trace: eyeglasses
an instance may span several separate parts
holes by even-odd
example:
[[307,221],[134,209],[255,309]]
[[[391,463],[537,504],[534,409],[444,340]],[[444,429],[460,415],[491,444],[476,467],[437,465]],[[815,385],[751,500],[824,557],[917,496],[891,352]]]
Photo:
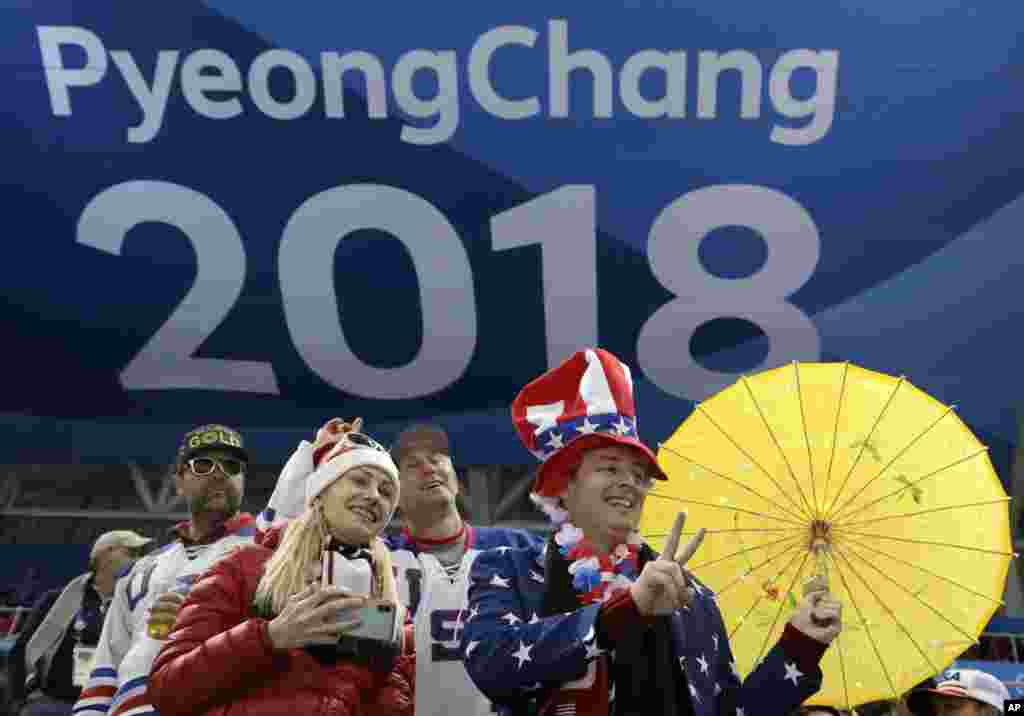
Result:
[[343,437],[353,444],[363,447],[367,447],[382,452],[387,452],[387,450],[379,443],[365,434],[356,432],[346,432]]
[[213,473],[215,469],[219,467],[222,473],[229,477],[234,477],[243,473],[245,469],[246,465],[242,460],[231,458],[197,457],[188,460],[186,464],[193,473],[198,476],[207,476]]

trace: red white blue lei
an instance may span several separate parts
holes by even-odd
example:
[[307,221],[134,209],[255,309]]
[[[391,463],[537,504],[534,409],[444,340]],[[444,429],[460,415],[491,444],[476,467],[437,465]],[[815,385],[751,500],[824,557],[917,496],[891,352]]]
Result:
[[568,512],[559,507],[555,499],[531,495],[531,499],[544,511],[558,528],[555,537],[555,542],[564,558],[571,561],[568,571],[573,576],[573,585],[582,604],[602,603],[621,590],[628,589],[639,575],[639,548],[642,543],[638,532],[633,531],[627,543],[618,545],[612,552],[599,554],[590,540],[585,537],[582,531],[570,522]]

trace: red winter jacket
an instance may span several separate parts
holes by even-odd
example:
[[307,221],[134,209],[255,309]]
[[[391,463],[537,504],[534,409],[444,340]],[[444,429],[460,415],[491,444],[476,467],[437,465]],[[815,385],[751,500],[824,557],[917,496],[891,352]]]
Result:
[[148,685],[148,695],[162,716],[279,716],[286,714],[345,716],[413,716],[414,660],[411,628],[407,626],[405,649],[390,673],[375,673],[348,660],[325,665],[301,649],[275,652],[270,645],[266,620],[253,616],[252,601],[265,564],[277,543],[277,532],[261,545],[247,546],[216,564],[191,590],[178,615],[174,627],[153,666]]

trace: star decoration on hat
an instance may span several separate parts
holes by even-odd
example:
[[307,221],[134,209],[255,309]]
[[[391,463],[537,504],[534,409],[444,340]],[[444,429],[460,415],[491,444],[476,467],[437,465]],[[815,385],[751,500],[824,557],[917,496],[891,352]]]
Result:
[[588,416],[576,429],[576,431],[584,435],[588,435],[592,434],[597,431],[598,425],[593,424],[589,420]]
[[532,660],[530,653],[534,645],[527,645],[522,640],[520,643],[520,647],[512,656],[519,661],[518,668],[522,668],[523,664]]
[[542,584],[544,583],[544,578],[542,574],[533,570],[530,570],[529,573],[530,578],[535,581]]
[[704,657],[703,652],[696,660],[699,665],[702,673],[704,674],[708,674],[708,666],[709,666],[707,661]]
[[495,573],[490,582],[489,581],[490,586],[505,588],[510,588],[509,580],[500,576],[499,574]]
[[604,653],[604,650],[597,646],[596,642],[588,644],[585,644],[585,659],[589,661],[589,660],[594,658]]
[[468,615],[466,621],[467,622],[473,619],[479,615],[479,609],[475,604],[470,610]]
[[511,626],[522,621],[518,616],[511,612],[509,612],[500,618],[503,620],[507,621],[510,626]]
[[797,668],[795,663],[786,662],[785,665],[786,674],[783,678],[786,680],[792,680],[793,685],[796,686],[800,677],[805,675]]
[[536,612],[532,614],[532,616],[528,623],[529,624],[535,624],[540,622],[540,618],[538,616]]
[[623,416],[620,416],[618,422],[613,425],[614,429],[617,434],[621,436],[625,436],[631,433],[632,429]]
[[552,432],[549,440],[546,444],[548,450],[556,450],[561,449],[564,445],[563,439],[561,435],[557,432]]

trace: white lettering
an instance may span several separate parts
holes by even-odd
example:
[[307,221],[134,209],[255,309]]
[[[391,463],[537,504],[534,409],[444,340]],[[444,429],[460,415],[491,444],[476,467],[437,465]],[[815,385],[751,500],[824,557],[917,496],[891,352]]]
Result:
[[[314,103],[316,96],[316,80],[312,70],[304,58],[295,52],[279,49],[270,49],[257,56],[250,67],[248,75],[249,91],[256,106],[266,115],[279,120],[289,120],[301,117],[307,113]],[[294,91],[292,98],[287,101],[279,101],[269,92],[269,74],[276,68],[286,69],[292,76]]]
[[[309,367],[329,384],[350,395],[385,400],[418,398],[441,391],[459,379],[467,368],[476,348],[477,328],[476,299],[467,252],[451,223],[438,209],[424,199],[401,189],[382,185],[364,184],[335,187],[320,193],[303,203],[287,222],[279,249],[279,271],[282,301],[287,325],[297,350]],[[422,343],[414,360],[397,368],[380,368],[364,363],[349,347],[338,316],[353,307],[339,306],[335,286],[333,257],[339,244],[353,232],[365,228],[378,229],[401,241],[413,262],[419,286],[423,320]]]
[[494,116],[508,120],[517,120],[536,116],[540,111],[540,102],[535,96],[519,100],[510,100],[500,96],[494,88],[490,78],[490,60],[495,51],[502,47],[515,44],[533,48],[538,34],[530,28],[519,26],[502,26],[489,31],[480,37],[471,49],[469,57],[469,81],[471,92],[480,106]]
[[760,114],[763,68],[758,58],[746,50],[734,50],[721,55],[715,52],[703,51],[699,53],[698,98],[697,117],[712,119],[717,116],[718,75],[727,70],[737,70],[741,76],[741,101],[740,116],[745,119],[757,118]]
[[[406,53],[400,57],[393,70],[392,81],[395,99],[402,111],[417,119],[438,119],[432,128],[404,127],[401,133],[402,140],[416,145],[427,145],[447,141],[454,133],[459,121],[458,90],[456,59],[454,51],[433,52],[425,50],[415,50]],[[421,70],[432,70],[438,86],[437,94],[431,99],[427,100],[417,97],[412,86],[414,74]]]
[[110,56],[118,68],[143,114],[143,121],[135,127],[130,127],[127,132],[127,138],[130,143],[145,143],[153,139],[161,128],[169,97],[179,53],[167,50],[159,52],[157,66],[151,88],[147,83],[131,54],[126,51],[111,51]]
[[[37,30],[43,66],[53,114],[57,116],[70,116],[72,112],[68,88],[89,86],[97,83],[104,77],[108,64],[104,46],[99,38],[91,31],[78,27],[52,26],[39,26]],[[61,51],[61,45],[76,45],[86,52],[86,65],[79,69],[69,69],[64,66]]]
[[587,49],[568,53],[568,25],[566,20],[553,20],[548,23],[549,33],[549,78],[550,116],[564,118],[569,117],[569,75],[575,70],[588,70],[593,79],[593,117],[598,118],[610,118],[613,112],[612,99],[612,71],[608,59],[598,51]]
[[226,54],[218,50],[210,49],[203,49],[190,53],[181,66],[181,83],[184,96],[189,105],[199,114],[211,119],[228,119],[239,115],[243,112],[240,100],[236,97],[217,100],[207,97],[206,92],[239,92],[242,88],[241,74],[235,62]]
[[[839,56],[838,51],[823,51],[819,52],[804,49],[790,51],[781,56],[772,69],[769,79],[769,96],[774,107],[781,115],[794,119],[812,116],[811,122],[802,128],[794,129],[776,126],[769,137],[774,142],[786,145],[805,145],[813,143],[822,138],[830,129],[834,118]],[[804,100],[798,100],[792,96],[790,86],[791,77],[800,67],[815,70],[816,84],[814,95]]]
[[355,70],[362,73],[365,81],[368,116],[375,119],[387,117],[386,83],[381,62],[371,54],[361,51],[353,51],[340,56],[337,52],[321,52],[321,61],[323,72],[325,115],[330,118],[345,118],[343,77],[345,72]]
[[[686,53],[681,51],[668,53],[652,50],[645,50],[632,55],[623,66],[620,76],[620,93],[624,106],[635,116],[649,119],[665,117],[674,118],[684,118],[686,111]],[[666,86],[665,95],[658,100],[649,100],[642,95],[639,88],[640,79],[648,70],[659,70],[664,74]]]
[[594,186],[569,185],[510,209],[492,218],[491,227],[494,250],[505,250],[535,245],[541,245],[541,277],[543,288],[546,342],[548,366],[553,367],[583,347],[598,344],[596,240],[596,195]]
[[[389,70],[376,55],[360,50],[319,52],[319,67],[312,66],[301,54],[285,49],[271,49],[257,55],[247,70],[222,50],[205,48],[181,57],[180,88],[188,106],[199,116],[221,120],[244,115],[244,91],[261,114],[286,121],[307,115],[317,102],[321,87],[324,118],[346,119],[346,88],[364,84],[366,112],[369,119],[386,119],[396,106],[406,121],[399,138],[415,145],[433,145],[451,140],[460,125],[460,71],[465,69],[470,94],[478,107],[495,118],[512,121],[547,115],[552,118],[570,118],[573,98],[590,106],[575,111],[599,119],[612,119],[617,110],[642,119],[715,119],[722,116],[719,102],[723,81],[739,105],[725,114],[748,120],[761,118],[763,89],[766,83],[775,121],[770,125],[770,142],[795,146],[813,144],[828,134],[835,118],[839,54],[836,50],[797,49],[784,52],[770,69],[751,50],[735,49],[726,52],[674,49],[643,49],[632,54],[617,68],[599,49],[569,49],[569,21],[555,18],[547,21],[546,76],[533,74],[534,62],[514,63],[524,55],[498,51],[511,46],[535,49],[540,34],[526,25],[501,25],[479,35],[463,59],[453,50],[414,49],[400,55]],[[96,85],[104,78],[110,59],[116,64],[142,114],[142,121],[126,131],[129,143],[147,143],[161,131],[177,71],[179,50],[156,50],[156,69],[151,81],[144,78],[139,66],[150,67],[150,58],[137,61],[129,51],[107,51],[99,37],[88,29],[70,26],[38,26],[37,32],[53,116],[71,116],[70,88]],[[547,108],[543,104],[541,85],[510,91],[500,80],[510,76],[521,82],[547,83]],[[497,61],[507,62],[512,75],[498,73]],[[657,89],[640,90],[653,73]],[[269,81],[276,70],[279,80],[272,95]],[[86,58],[82,67],[66,66],[82,56]],[[790,120],[807,120],[796,127]],[[67,46],[76,51],[67,58]],[[622,107],[616,107],[616,91]]]

